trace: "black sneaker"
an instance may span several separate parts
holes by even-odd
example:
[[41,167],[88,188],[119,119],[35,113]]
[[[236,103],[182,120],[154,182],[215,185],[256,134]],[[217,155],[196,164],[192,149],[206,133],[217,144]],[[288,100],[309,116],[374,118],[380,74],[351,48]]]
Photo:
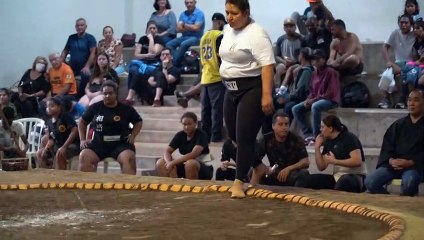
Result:
[[386,109],[390,108],[391,104],[390,100],[386,97],[382,99],[380,103],[379,103],[377,107],[382,109]]
[[177,98],[177,101],[178,105],[179,105],[184,108],[187,108],[188,106],[188,99],[184,97],[180,98]]
[[395,106],[396,109],[406,109],[406,107],[405,103],[401,102],[398,102]]

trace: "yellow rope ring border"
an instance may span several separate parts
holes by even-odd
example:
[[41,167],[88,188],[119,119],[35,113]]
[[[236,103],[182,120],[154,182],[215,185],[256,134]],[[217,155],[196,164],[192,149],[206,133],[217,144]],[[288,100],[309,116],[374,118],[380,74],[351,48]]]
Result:
[[[334,210],[379,220],[389,225],[389,232],[378,239],[387,240],[396,240],[401,238],[405,230],[405,221],[400,217],[387,213],[381,212],[357,205],[333,201],[320,200],[298,195],[277,193],[264,189],[259,189],[251,188],[246,191],[247,196],[266,199],[275,199],[299,204],[307,206]],[[195,193],[210,192],[218,192],[222,193],[231,191],[229,186],[213,185],[203,187],[199,186],[194,186],[174,184],[144,183],[75,183],[71,182],[65,183],[57,183],[51,182],[49,183],[25,184],[0,184],[0,190],[18,190],[41,189],[69,189],[92,190],[138,190],[145,191],[152,190],[156,191],[187,192]]]

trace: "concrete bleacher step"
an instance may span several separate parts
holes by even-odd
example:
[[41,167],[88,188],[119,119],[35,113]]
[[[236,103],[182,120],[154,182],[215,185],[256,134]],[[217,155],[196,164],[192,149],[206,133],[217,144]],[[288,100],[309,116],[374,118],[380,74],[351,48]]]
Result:
[[199,74],[182,74],[181,77],[181,79],[179,83],[181,85],[187,85],[192,86],[194,82],[196,82],[199,76],[197,75]]
[[142,142],[153,143],[151,142],[158,143],[169,143],[172,139],[178,130],[176,131],[170,130],[172,131],[158,130],[141,130],[140,134],[137,135],[136,140],[138,142]]
[[[160,107],[142,106],[134,106],[135,110],[143,117],[141,118],[147,118],[168,119],[174,119],[179,123],[180,118],[184,113],[188,111],[193,112],[197,115],[198,118],[200,118],[200,110],[201,112],[200,106],[197,106],[193,107],[189,106],[188,108],[183,108],[179,106],[164,106]],[[193,102],[195,101],[194,99]]]
[[[174,96],[164,96],[164,105],[167,106],[179,106],[177,101],[178,101],[176,97]],[[193,99],[192,99],[188,101],[188,107],[191,108],[199,107],[200,109],[201,104],[199,100]],[[199,118],[200,114],[200,112],[198,115]]]
[[151,130],[157,130],[172,131],[176,132],[181,130],[183,128],[182,127],[178,119],[172,118],[151,118],[143,117],[143,125],[142,129]]

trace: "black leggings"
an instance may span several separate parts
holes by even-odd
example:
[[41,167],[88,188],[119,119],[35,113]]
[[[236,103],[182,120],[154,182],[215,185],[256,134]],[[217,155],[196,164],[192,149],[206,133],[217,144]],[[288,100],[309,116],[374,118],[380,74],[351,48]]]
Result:
[[255,153],[256,136],[261,127],[264,116],[261,105],[262,89],[259,85],[247,90],[234,92],[226,91],[224,103],[224,118],[228,133],[230,138],[237,143],[238,147],[237,149],[236,174],[236,179],[243,181],[246,177],[254,159]]
[[346,174],[339,178],[337,182],[335,180],[333,175],[321,174],[311,174],[306,187],[314,189],[332,189],[342,191],[350,192],[359,193],[364,191],[364,176],[355,174]]

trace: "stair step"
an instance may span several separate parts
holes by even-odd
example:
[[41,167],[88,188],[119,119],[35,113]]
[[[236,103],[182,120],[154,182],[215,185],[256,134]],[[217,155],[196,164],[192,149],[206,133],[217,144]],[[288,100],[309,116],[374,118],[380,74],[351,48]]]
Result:
[[170,119],[164,118],[149,118],[143,117],[143,125],[142,129],[145,130],[157,130],[172,131],[176,132],[182,129],[181,123],[180,123],[179,119],[171,118]]
[[182,74],[181,77],[181,81],[180,79],[179,85],[181,84],[188,85],[192,86],[198,79],[199,75],[197,74]]
[[153,143],[151,142],[158,143],[164,143],[166,144],[170,142],[176,133],[178,131],[174,131],[154,130],[143,130],[142,128],[141,133],[137,135],[136,140],[138,142],[142,142]]
[[[164,105],[167,106],[179,106],[177,100],[178,99],[174,96],[164,96]],[[200,101],[194,99],[190,99],[192,100],[188,101],[188,107],[192,108],[195,107],[199,107],[201,106]]]
[[[187,108],[183,108],[179,106],[168,106],[156,107],[156,108],[149,106],[135,106],[136,111],[139,112],[142,118],[170,119],[175,119],[178,121],[183,114],[188,111],[194,112],[197,116],[199,120],[200,118],[200,108],[199,106],[195,107],[194,106],[190,106],[191,102],[195,102],[195,100],[191,100],[193,101],[189,101],[189,107]],[[176,99],[173,100],[176,104]]]

